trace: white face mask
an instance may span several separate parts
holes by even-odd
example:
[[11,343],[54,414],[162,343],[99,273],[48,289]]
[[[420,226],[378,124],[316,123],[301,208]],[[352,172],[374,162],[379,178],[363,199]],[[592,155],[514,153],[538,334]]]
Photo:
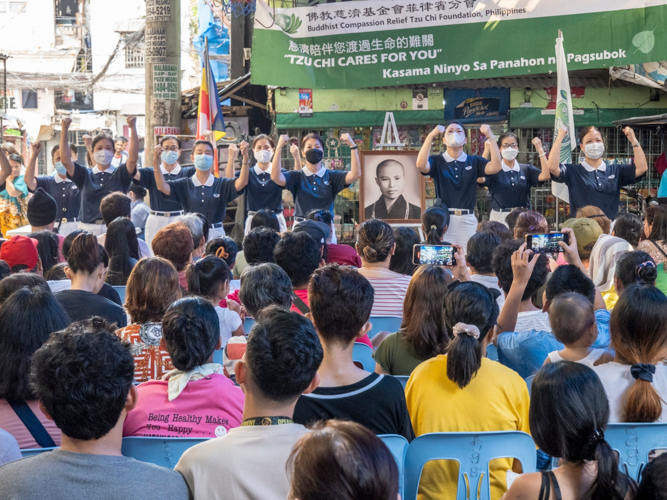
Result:
[[272,151],[268,150],[258,150],[253,152],[254,156],[256,159],[258,163],[268,163],[271,159],[273,155]]
[[597,142],[595,143],[590,143],[585,145],[584,148],[585,155],[589,158],[595,160],[601,158],[604,153],[605,149],[604,143]]
[[98,150],[93,153],[93,157],[96,163],[103,165],[109,165],[114,157],[114,153],[112,151],[106,150]]
[[501,150],[501,154],[503,158],[504,159],[509,161],[514,160],[517,156],[519,152],[518,149],[510,148],[506,148]]
[[452,134],[447,134],[445,137],[445,144],[449,147],[460,147],[464,145],[466,141],[465,133],[460,132],[456,132]]

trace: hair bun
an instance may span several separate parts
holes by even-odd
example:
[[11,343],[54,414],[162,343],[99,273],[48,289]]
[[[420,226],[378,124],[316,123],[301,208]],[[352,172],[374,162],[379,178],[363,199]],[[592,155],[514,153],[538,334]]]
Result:
[[635,268],[636,282],[642,284],[654,284],[657,278],[657,269],[655,265],[650,260],[639,265]]
[[363,250],[364,256],[366,260],[370,262],[374,262],[377,258],[378,256],[378,252],[374,245],[367,245]]

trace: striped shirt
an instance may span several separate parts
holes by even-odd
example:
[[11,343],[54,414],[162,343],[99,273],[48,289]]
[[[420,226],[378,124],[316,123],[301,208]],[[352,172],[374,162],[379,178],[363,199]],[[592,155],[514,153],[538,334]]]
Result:
[[386,316],[403,317],[403,305],[408,286],[412,277],[393,272],[388,269],[376,268],[369,268],[361,267],[358,272],[366,277],[374,288],[374,304],[371,312],[371,316]]

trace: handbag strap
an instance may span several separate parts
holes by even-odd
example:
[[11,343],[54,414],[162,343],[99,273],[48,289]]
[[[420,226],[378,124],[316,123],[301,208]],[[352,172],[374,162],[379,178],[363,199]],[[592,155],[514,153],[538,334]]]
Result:
[[304,315],[308,313],[310,313],[310,309],[308,305],[294,292],[293,293],[293,302],[296,308]]
[[648,240],[665,256],[666,259],[667,257],[667,253],[659,246],[655,240],[650,240],[652,239]]
[[55,447],[56,445],[54,441],[38,418],[26,402],[22,400],[20,401],[7,401],[13,410],[25,426],[40,447],[45,448]]

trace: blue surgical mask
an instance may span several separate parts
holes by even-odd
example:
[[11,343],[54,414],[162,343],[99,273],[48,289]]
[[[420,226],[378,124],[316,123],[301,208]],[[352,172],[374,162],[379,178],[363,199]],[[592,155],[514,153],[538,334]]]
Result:
[[206,171],[210,170],[213,164],[213,156],[204,154],[198,154],[194,156],[194,164],[197,169],[202,171]]
[[67,174],[67,170],[65,166],[64,166],[62,162],[56,162],[54,166],[55,166],[55,170],[56,170],[58,174],[62,175],[66,175]]
[[179,156],[178,152],[174,151],[163,151],[161,154],[161,159],[165,164],[170,165],[174,164],[178,161],[179,157]]

